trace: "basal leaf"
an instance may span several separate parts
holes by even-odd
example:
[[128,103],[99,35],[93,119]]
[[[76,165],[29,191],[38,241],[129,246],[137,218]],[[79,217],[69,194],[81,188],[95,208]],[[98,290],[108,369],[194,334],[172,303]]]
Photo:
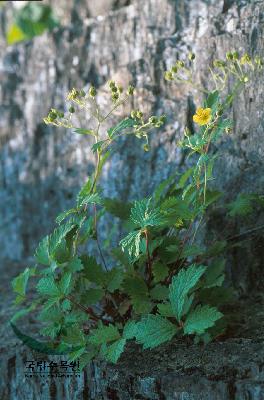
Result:
[[177,333],[177,327],[165,318],[158,315],[149,314],[149,315],[143,317],[141,321],[137,325],[136,341],[143,345],[143,349],[154,348],[167,341],[171,340],[173,336]]
[[181,269],[177,275],[173,277],[171,285],[169,287],[169,297],[172,308],[178,321],[181,319],[186,298],[189,292],[196,284],[204,273],[206,269],[204,265],[197,266],[194,264],[186,269]]
[[216,307],[211,307],[207,305],[201,306],[203,305],[199,305],[188,315],[184,324],[184,334],[203,334],[206,330],[214,325],[217,320],[221,318],[224,315],[215,308]]

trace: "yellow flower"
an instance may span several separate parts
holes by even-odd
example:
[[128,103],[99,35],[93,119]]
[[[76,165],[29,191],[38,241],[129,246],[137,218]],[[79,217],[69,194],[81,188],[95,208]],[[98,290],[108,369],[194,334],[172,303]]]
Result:
[[205,125],[209,123],[211,119],[211,108],[199,108],[196,110],[196,114],[193,117],[193,121],[202,126],[203,125]]

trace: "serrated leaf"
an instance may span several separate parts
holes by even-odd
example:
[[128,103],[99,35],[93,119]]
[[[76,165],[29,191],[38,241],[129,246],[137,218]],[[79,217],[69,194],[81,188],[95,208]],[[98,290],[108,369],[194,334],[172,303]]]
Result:
[[208,96],[205,103],[205,107],[207,107],[211,108],[217,104],[219,99],[219,92],[220,91],[216,90],[212,92],[208,95]]
[[12,280],[12,287],[14,292],[17,293],[22,296],[25,296],[26,292],[26,288],[27,286],[28,280],[31,274],[30,272],[30,268],[26,268],[26,269]]
[[140,249],[141,231],[132,231],[124,238],[120,241],[120,244],[124,252],[126,250],[130,256],[131,257],[138,257],[140,253]]
[[135,201],[133,206],[131,209],[130,219],[135,225],[140,227],[143,228],[149,226],[157,226],[161,225],[164,221],[164,220],[161,213],[160,212],[159,208],[152,208],[151,205],[151,198],[147,199],[144,199],[139,201]]
[[103,270],[101,266],[102,265],[99,265],[94,257],[84,256],[80,256],[81,260],[83,264],[85,277],[92,282],[93,282],[100,286],[104,286],[105,284],[106,274]]
[[173,277],[172,282],[169,287],[169,297],[172,308],[178,321],[181,319],[186,298],[189,292],[196,284],[204,273],[206,269],[204,265],[197,266],[194,264],[185,269],[182,269],[177,275]]
[[114,363],[116,363],[124,350],[124,348],[126,343],[126,339],[122,338],[120,339],[108,346],[107,350],[106,359],[111,362]]
[[112,268],[111,270],[106,273],[106,286],[108,291],[112,293],[113,292],[118,289],[119,289],[124,277],[123,270],[119,268]]
[[247,215],[253,211],[252,200],[252,196],[250,195],[243,194],[239,194],[236,199],[236,200],[229,204],[228,207],[229,211],[228,214],[233,217],[238,215],[243,216]]
[[69,353],[69,355],[67,357],[69,361],[73,361],[77,360],[85,353],[86,349],[85,345],[83,348],[82,346],[79,350]]
[[51,276],[47,277],[41,278],[36,286],[37,291],[41,294],[44,295],[55,297],[59,297],[61,293],[55,281],[53,276]]
[[80,206],[91,204],[98,204],[98,205],[102,204],[102,200],[99,195],[98,193],[93,193],[83,196],[83,197],[79,205]]
[[61,278],[61,279],[58,285],[59,289],[62,294],[67,295],[71,292],[72,286],[71,288],[72,278],[72,274],[70,272],[66,272]]
[[130,214],[131,208],[132,205],[129,203],[122,202],[116,199],[106,198],[103,199],[103,204],[107,211],[111,214],[123,220],[124,220],[128,219]]
[[200,255],[204,253],[204,249],[199,246],[195,245],[186,245],[183,250],[182,253],[181,257],[184,258],[190,257],[194,257]]
[[155,300],[159,300],[159,301],[163,300],[167,300],[169,292],[169,289],[165,286],[159,284],[154,287],[154,288],[150,290],[150,296]]
[[126,118],[124,119],[118,123],[115,127],[111,128],[107,131],[109,138],[113,138],[115,134],[117,134],[121,132],[127,128],[132,127],[135,125],[135,120],[130,118]]
[[217,320],[221,318],[224,315],[215,308],[216,307],[211,307],[207,305],[201,306],[203,305],[199,305],[188,315],[184,324],[184,334],[203,334],[206,330],[214,325]]
[[143,349],[154,348],[167,341],[171,340],[173,336],[177,333],[177,327],[166,319],[158,315],[150,314],[144,317],[143,317],[141,321],[137,323],[137,327],[136,340],[139,343],[143,345]]
[[143,278],[139,276],[126,276],[122,285],[124,291],[129,295],[146,295],[148,292],[148,288]]
[[231,288],[224,287],[220,287],[216,286],[218,287],[207,288],[199,290],[199,298],[201,302],[209,304],[213,306],[219,306],[225,304],[230,304],[234,299],[234,290]]
[[82,261],[77,257],[76,257],[72,259],[67,263],[67,269],[68,271],[73,273],[75,272],[79,272],[84,269],[83,268]]
[[81,303],[85,305],[91,305],[96,303],[102,299],[105,293],[105,291],[101,289],[91,288],[90,287],[81,297]]
[[40,330],[40,334],[44,336],[49,336],[53,339],[55,339],[58,335],[61,329],[61,326],[59,325],[53,325],[55,324],[44,327]]
[[175,316],[173,311],[172,308],[171,304],[167,303],[164,304],[160,303],[162,304],[158,304],[158,311],[161,316],[168,317],[173,317]]
[[154,277],[154,282],[156,282],[156,283],[164,280],[168,275],[169,270],[167,266],[161,262],[154,262],[153,265],[152,269]]
[[48,242],[48,250],[49,258],[52,259],[52,257],[63,240],[70,231],[74,228],[74,224],[72,224],[69,220],[68,222],[62,225],[55,229],[53,233],[49,235]]
[[92,179],[88,178],[86,182],[83,186],[79,192],[77,196],[77,206],[79,207],[81,202],[84,197],[90,194],[92,187]]
[[148,297],[144,295],[132,295],[131,298],[132,305],[134,310],[136,314],[146,314],[150,313],[153,308],[153,304],[152,303]]
[[83,333],[79,326],[78,325],[74,325],[66,329],[66,335],[63,335],[62,338],[63,342],[67,344],[73,345],[84,346],[85,342],[85,338]]
[[225,260],[221,259],[223,260],[215,260],[212,265],[208,267],[206,272],[204,276],[205,281],[203,287],[208,288],[217,286],[221,286],[224,280],[225,276],[223,273],[225,269]]
[[62,349],[58,349],[54,348],[52,343],[48,342],[44,343],[40,342],[33,338],[29,336],[24,334],[19,330],[15,324],[11,323],[10,324],[14,332],[19,339],[27,346],[31,349],[41,353],[53,355],[57,355],[68,354],[70,351],[74,351],[80,348],[80,346],[76,347],[77,348],[72,348],[64,346],[64,348]]
[[65,218],[72,214],[77,213],[77,210],[74,208],[64,211],[58,215],[56,219],[56,223],[60,224]]
[[174,197],[169,197],[162,203],[161,208],[165,213],[165,215],[173,216],[175,219],[179,218],[189,220],[193,218],[193,214],[186,203],[182,200]]
[[90,335],[88,338],[88,342],[92,344],[97,345],[103,344],[116,340],[120,338],[120,335],[117,328],[113,325],[109,325],[107,326],[101,326],[96,329],[92,330]]
[[90,351],[83,354],[79,357],[79,367],[81,372],[85,366],[89,364],[94,357],[95,357],[98,352],[99,351],[95,348],[91,348]]
[[49,237],[47,235],[39,244],[37,248],[35,253],[35,257],[37,262],[44,265],[48,265],[50,264],[48,248],[49,241]]
[[123,337],[128,340],[133,339],[136,335],[137,329],[137,325],[135,321],[131,320],[129,320],[124,327],[123,333]]

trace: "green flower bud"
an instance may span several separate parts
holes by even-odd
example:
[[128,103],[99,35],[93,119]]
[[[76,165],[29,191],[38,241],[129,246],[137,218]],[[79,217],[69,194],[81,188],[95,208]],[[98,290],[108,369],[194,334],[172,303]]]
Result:
[[118,91],[118,87],[117,86],[113,86],[111,89],[112,94],[115,93],[119,92]]
[[149,145],[148,144],[144,144],[143,148],[145,152],[148,152],[149,150]]
[[138,110],[136,115],[137,115],[138,120],[139,119],[143,117],[143,113],[142,112]]
[[127,95],[133,95],[134,93],[135,88],[131,85],[129,85],[127,89]]
[[158,122],[158,118],[155,116],[153,116],[149,118],[149,122],[152,124],[154,124]]
[[263,66],[263,60],[259,57],[261,56],[256,56],[254,60],[257,65],[262,66]]
[[224,61],[220,60],[214,60],[213,62],[213,66],[217,68],[225,67],[226,65],[226,63]]
[[178,69],[176,65],[172,67],[171,70],[172,73],[177,73],[178,71]]
[[226,127],[225,129],[225,133],[229,134],[232,130],[230,127]]
[[120,85],[117,87],[120,94],[123,93],[123,87]]
[[116,102],[119,98],[119,93],[114,93],[113,92],[112,97],[113,102]]
[[76,112],[75,111],[75,108],[72,106],[69,107],[69,112],[72,113]]
[[159,119],[159,121],[162,123],[160,124],[164,124],[166,120],[166,116],[165,115],[161,115]]
[[57,115],[57,113],[55,111],[51,110],[48,115],[48,118],[52,123],[55,119],[56,121]]
[[226,54],[226,58],[228,61],[232,61],[233,60],[233,56],[232,52],[227,52]]
[[216,111],[216,115],[218,116],[222,116],[223,114],[223,110],[224,109],[220,108]]
[[90,97],[94,98],[96,95],[96,91],[95,87],[91,86],[89,90],[89,93]]
[[131,114],[131,118],[133,119],[136,119],[137,117],[137,111],[133,110],[132,109],[130,116]]
[[173,79],[173,75],[171,71],[166,71],[164,74],[164,76],[165,80],[172,81]]
[[241,57],[240,61],[242,65],[247,64],[251,62],[251,57],[246,53]]
[[239,53],[236,51],[234,51],[233,54],[233,58],[234,60],[238,60],[239,58]]
[[77,98],[79,93],[78,90],[77,91],[74,87],[68,94],[67,96],[67,100],[73,100]]
[[185,65],[184,61],[180,60],[178,60],[177,63],[176,63],[179,68],[183,68]]
[[80,97],[85,97],[85,92],[82,88],[79,93]]
[[58,116],[61,118],[65,117],[64,116],[64,113],[62,112],[58,112]]
[[115,82],[112,80],[111,79],[108,83],[109,88],[111,89],[116,86]]
[[189,52],[188,58],[191,62],[192,61],[195,59],[195,54],[191,52],[190,54]]

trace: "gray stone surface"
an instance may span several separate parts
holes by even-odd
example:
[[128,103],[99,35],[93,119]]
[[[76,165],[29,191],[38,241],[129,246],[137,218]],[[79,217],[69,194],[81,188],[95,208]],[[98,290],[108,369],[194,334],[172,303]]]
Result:
[[[71,206],[75,195],[91,170],[94,162],[89,141],[68,131],[45,126],[41,121],[51,106],[64,108],[64,97],[71,87],[86,87],[90,82],[97,86],[103,102],[107,104],[105,93],[106,82],[111,76],[123,85],[130,81],[138,87],[137,100],[116,116],[117,120],[132,107],[140,106],[148,113],[166,113],[169,119],[165,128],[153,133],[151,141],[152,150],[146,154],[137,140],[131,138],[120,142],[102,177],[102,186],[106,195],[131,200],[150,193],[155,185],[176,169],[180,170],[186,165],[185,158],[177,146],[184,124],[189,123],[190,107],[201,104],[201,96],[185,87],[166,84],[162,77],[163,71],[173,63],[176,58],[192,49],[197,55],[196,71],[197,79],[207,84],[207,66],[214,57],[223,57],[226,51],[232,49],[263,55],[264,1],[168,0],[138,0],[125,7],[111,12],[93,11],[101,16],[88,19],[92,12],[81,2],[53,2],[59,13],[64,11],[63,26],[52,34],[46,34],[26,43],[8,47],[0,40],[0,163],[1,207],[0,212],[1,268],[13,276],[17,270],[15,263],[22,269],[26,266],[39,239],[52,229],[54,218],[59,212]],[[30,384],[22,379],[22,361],[26,353],[3,324],[4,329],[1,342],[1,368],[4,378],[0,393],[2,399],[99,399],[103,398],[126,399],[263,399],[263,325],[249,334],[235,333],[230,341],[210,345],[206,352],[208,358],[202,368],[196,358],[200,352],[199,347],[174,344],[153,354],[131,352],[116,369],[91,366],[75,387],[72,383],[43,385],[38,382]],[[263,192],[264,171],[263,156],[264,151],[263,130],[263,71],[236,100],[232,111],[235,123],[234,132],[220,143],[222,155],[217,164],[218,186],[224,190],[227,198],[233,198],[237,191],[250,191]],[[263,271],[264,248],[263,236],[259,233],[254,239],[230,254],[230,275],[242,294],[249,288],[264,290]],[[239,232],[249,226],[263,223],[263,214],[250,221],[236,221],[227,232]],[[227,223],[220,214],[209,221],[213,232],[219,236]],[[4,322],[11,313],[9,306],[2,310],[1,318]],[[10,296],[7,285],[2,282],[4,296],[7,300]],[[89,117],[83,116],[81,123],[88,127]],[[108,232],[109,224],[106,220],[102,231]],[[154,373],[153,365],[160,365],[160,370]],[[166,371],[166,364],[170,365],[170,371]],[[140,366],[133,370],[133,364]],[[147,370],[142,374],[144,364]]]

